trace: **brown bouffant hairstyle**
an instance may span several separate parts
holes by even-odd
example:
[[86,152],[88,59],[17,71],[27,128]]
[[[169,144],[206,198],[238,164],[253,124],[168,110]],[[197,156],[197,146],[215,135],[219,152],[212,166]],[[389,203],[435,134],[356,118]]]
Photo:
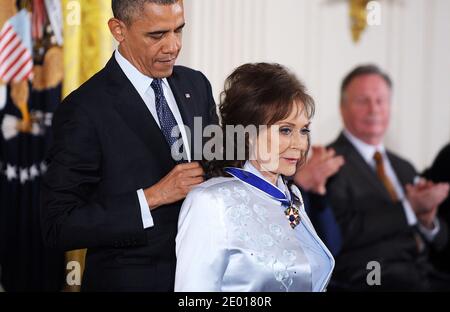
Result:
[[[302,102],[308,119],[313,117],[315,109],[314,101],[311,96],[307,94],[305,86],[301,83],[293,73],[281,65],[268,63],[252,63],[240,66],[226,79],[224,89],[220,98],[219,113],[221,120],[221,127],[224,134],[223,148],[221,154],[226,156],[226,127],[242,125],[244,128],[250,125],[258,126],[263,125],[271,125],[288,117],[295,108],[294,103]],[[235,167],[242,168],[249,156],[249,138],[245,137],[245,150],[246,160],[238,159],[228,160],[224,157],[220,160],[215,159],[204,164],[208,177],[221,176],[228,176],[224,171],[224,167]],[[236,142],[236,138],[232,137],[232,141]]]

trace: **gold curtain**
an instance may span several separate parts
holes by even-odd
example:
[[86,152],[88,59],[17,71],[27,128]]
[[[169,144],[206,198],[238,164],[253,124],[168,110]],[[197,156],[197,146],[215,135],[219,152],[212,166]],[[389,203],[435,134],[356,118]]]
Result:
[[[113,48],[113,39],[108,27],[107,22],[112,15],[110,0],[86,0],[80,1],[66,0],[62,0],[64,23],[63,33],[64,35],[64,68],[63,97],[65,97],[100,70],[106,63],[112,54]],[[66,263],[73,261],[80,263],[83,272],[86,250],[77,250],[66,253]],[[70,286],[66,284],[65,291],[74,292],[79,291],[80,286]]]
[[112,15],[110,0],[86,0],[80,1],[66,0],[62,0],[64,21],[64,71],[63,98],[78,87],[103,67],[111,56],[113,49],[113,40],[108,28],[107,22]]

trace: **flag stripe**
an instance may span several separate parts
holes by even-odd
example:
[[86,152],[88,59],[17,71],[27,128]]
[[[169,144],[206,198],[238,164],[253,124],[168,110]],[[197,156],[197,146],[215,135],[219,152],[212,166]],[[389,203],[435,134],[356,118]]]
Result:
[[22,44],[21,43],[20,38],[16,36],[15,40],[6,48],[0,54],[0,64],[2,64],[7,58],[11,57],[16,49],[20,47],[18,46]]
[[28,78],[32,76],[33,60],[32,61],[31,51],[27,49],[22,40],[26,40],[26,38],[21,38],[9,21],[7,21],[0,31],[0,78],[3,82],[18,81]]
[[25,53],[21,53],[21,55],[20,59],[16,62],[15,62],[11,68],[9,68],[7,72],[5,72],[4,76],[7,81],[10,81],[12,76],[16,73],[19,68],[20,68],[26,63],[31,61],[31,55],[27,52],[29,51],[25,50]]
[[14,32],[10,33],[8,33],[8,34],[0,44],[0,53],[2,53],[13,41],[17,36],[18,35]]
[[0,72],[4,72],[6,68],[8,68],[12,62],[16,59],[19,54],[20,53],[21,53],[23,49],[27,49],[21,44],[20,40],[19,43],[15,49],[14,50],[10,49],[11,50],[9,56],[0,62]]
[[16,76],[11,79],[12,80],[15,82],[19,82],[28,78],[32,76],[33,66],[34,65],[30,62],[28,62],[24,65],[26,65]]
[[20,60],[14,64],[12,68],[8,70],[8,71],[4,76],[4,80],[6,81],[10,81],[12,77],[16,75],[18,71],[18,69],[22,68],[28,62],[32,63],[31,55],[29,54],[27,50],[25,50],[25,52],[22,56]]
[[8,59],[9,63],[4,62],[6,63],[0,69],[0,75],[7,75],[10,70],[19,62],[22,57],[26,52],[27,51],[26,48],[22,47],[21,48],[17,54],[14,59]]
[[20,75],[22,71],[28,71],[30,70],[26,67],[29,66],[31,63],[31,57],[30,57],[24,62],[22,62],[20,67],[11,75],[9,79],[10,81],[15,79],[18,75]]
[[[7,22],[0,33],[0,43],[6,35],[7,34],[12,30],[12,26]],[[6,25],[6,29],[5,27]]]

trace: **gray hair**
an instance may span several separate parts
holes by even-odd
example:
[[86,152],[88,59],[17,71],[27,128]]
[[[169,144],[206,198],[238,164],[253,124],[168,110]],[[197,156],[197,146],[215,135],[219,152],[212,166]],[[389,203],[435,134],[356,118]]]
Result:
[[154,3],[160,5],[168,5],[175,4],[181,0],[112,0],[112,9],[114,17],[124,22],[128,25],[132,23],[133,19],[138,12],[142,12],[144,4],[149,3]]

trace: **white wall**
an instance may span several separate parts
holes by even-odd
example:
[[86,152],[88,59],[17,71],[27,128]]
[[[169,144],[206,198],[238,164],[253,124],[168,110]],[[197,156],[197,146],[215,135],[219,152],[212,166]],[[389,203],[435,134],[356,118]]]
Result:
[[390,129],[386,139],[386,145],[412,161],[420,171],[433,160],[437,152],[450,138],[450,0],[380,0],[382,11],[381,25],[369,27],[358,44],[352,42],[349,26],[348,5],[347,0],[185,0],[187,26],[184,35],[184,47],[179,63],[204,71],[212,83],[214,94],[217,100],[225,78],[237,66],[246,62],[268,61],[281,63],[292,69],[306,84],[317,103],[317,113],[313,123],[313,142],[326,144],[335,138],[341,128],[338,106],[339,87],[342,77],[357,64],[368,62],[376,63],[390,74],[394,82],[393,115]]

